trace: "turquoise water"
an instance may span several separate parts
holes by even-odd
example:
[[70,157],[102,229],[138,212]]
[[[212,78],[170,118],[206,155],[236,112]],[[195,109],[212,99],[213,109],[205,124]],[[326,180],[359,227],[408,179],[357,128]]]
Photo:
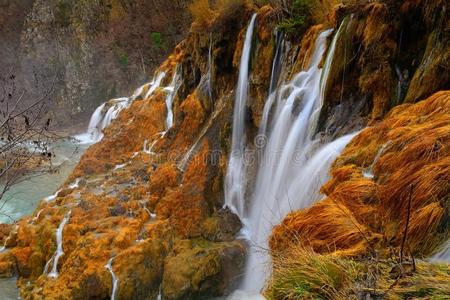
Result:
[[[52,161],[53,166],[58,166],[57,172],[32,176],[24,181],[13,186],[11,188],[0,202],[0,223],[14,223],[14,221],[24,216],[33,214],[40,201],[44,198],[55,193],[64,182],[73,170],[83,153],[89,145],[85,144],[81,145],[69,139],[65,139],[57,142],[51,146],[52,151],[55,155]],[[10,279],[0,279],[0,300],[12,300],[20,299],[18,290],[16,284],[16,278]]]
[[52,173],[32,175],[24,181],[13,186],[11,188],[0,201],[0,223],[12,223],[16,220],[26,215],[31,215],[34,211],[41,200],[46,197],[53,194],[61,186],[77,164],[82,154],[89,145],[80,145],[69,139],[65,139],[57,142],[51,146],[52,151],[55,155],[52,161],[53,166],[58,166],[56,172]]
[[13,278],[9,279],[0,279],[0,300],[15,300],[20,299],[18,290],[16,286],[16,278]]

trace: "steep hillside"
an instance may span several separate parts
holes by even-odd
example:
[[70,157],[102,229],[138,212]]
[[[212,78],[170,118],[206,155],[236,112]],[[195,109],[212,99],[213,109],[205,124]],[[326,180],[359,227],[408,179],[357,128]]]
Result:
[[0,13],[0,41],[2,45],[0,63],[5,72],[11,70],[17,78],[16,82],[17,88],[26,90],[28,98],[43,96],[48,90],[52,91],[52,102],[49,106],[53,113],[53,119],[67,126],[73,127],[73,123],[81,119],[85,121],[98,104],[107,99],[129,94],[135,87],[147,81],[156,67],[163,61],[174,47],[185,35],[189,28],[190,16],[187,7],[191,1],[143,1],[139,0],[125,1],[77,1],[55,0],[48,1],[34,0],[22,1],[2,1]]

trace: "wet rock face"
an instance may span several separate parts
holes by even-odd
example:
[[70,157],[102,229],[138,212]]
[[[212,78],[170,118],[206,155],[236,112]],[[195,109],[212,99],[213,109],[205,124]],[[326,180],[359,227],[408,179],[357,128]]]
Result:
[[231,291],[230,288],[232,283],[236,284],[235,279],[239,277],[239,269],[243,267],[245,255],[245,247],[238,242],[230,243],[212,243],[202,240],[195,240],[193,241],[182,241],[175,245],[173,254],[168,257],[164,266],[164,273],[162,289],[165,299],[194,299],[199,296],[208,297],[219,296]]
[[[109,1],[21,0],[19,1],[2,1],[0,13],[0,40],[3,46],[0,64],[7,67],[11,66],[14,74],[18,77],[17,84],[28,91],[30,95],[41,95],[53,86],[51,107],[54,113],[54,120],[69,125],[81,117],[87,118],[98,104],[112,98],[131,94],[134,88],[150,79],[154,70],[186,33],[191,21],[187,7],[191,0],[178,1],[169,3],[160,0],[149,3],[142,0],[124,1]],[[174,18],[178,22],[171,22]]]
[[422,100],[437,91],[449,88],[448,72],[443,71],[448,67],[449,47],[449,22],[446,10],[442,10],[442,3],[438,0],[426,4],[420,2],[374,2],[369,4],[341,5],[335,12],[336,27],[341,27],[341,33],[339,37],[325,92],[325,104],[321,114],[320,130],[332,135],[353,131],[366,122],[380,120],[396,105],[415,102]]

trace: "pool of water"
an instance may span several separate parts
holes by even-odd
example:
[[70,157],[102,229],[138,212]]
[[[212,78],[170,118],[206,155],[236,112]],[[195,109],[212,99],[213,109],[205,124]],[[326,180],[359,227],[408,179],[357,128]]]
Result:
[[55,173],[38,174],[32,175],[24,181],[12,186],[0,201],[0,223],[12,223],[16,220],[26,215],[31,215],[34,211],[41,200],[46,197],[53,194],[64,182],[70,174],[78,162],[82,154],[89,145],[77,143],[70,139],[65,139],[54,143],[51,147],[54,157],[51,163],[55,166],[59,166]]
[[10,279],[0,279],[0,300],[14,300],[21,299],[19,296],[19,292],[16,286],[16,278],[12,278]]
[[[33,214],[37,206],[42,199],[54,193],[64,182],[73,170],[80,159],[81,155],[90,145],[86,143],[79,143],[70,139],[66,139],[54,143],[51,147],[54,157],[51,163],[55,166],[59,166],[57,172],[31,176],[22,182],[15,185],[6,193],[0,203],[0,223],[12,223],[16,220],[24,216]],[[0,279],[0,300],[12,300],[21,299],[16,284],[16,278],[10,279]]]

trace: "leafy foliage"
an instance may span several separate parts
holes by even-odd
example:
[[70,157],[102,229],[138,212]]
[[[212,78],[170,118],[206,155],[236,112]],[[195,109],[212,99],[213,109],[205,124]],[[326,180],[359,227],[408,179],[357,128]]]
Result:
[[150,35],[151,38],[155,46],[160,49],[164,49],[166,48],[162,40],[162,36],[160,32],[152,32]]

